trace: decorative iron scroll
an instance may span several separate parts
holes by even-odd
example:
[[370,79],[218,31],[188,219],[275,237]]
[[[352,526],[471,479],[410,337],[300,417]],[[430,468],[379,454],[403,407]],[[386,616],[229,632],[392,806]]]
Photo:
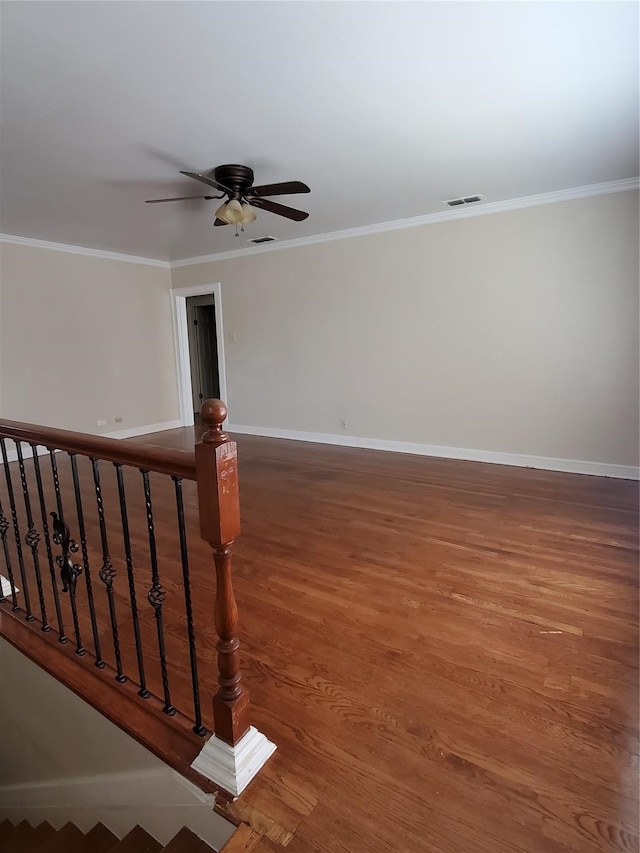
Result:
[[78,552],[78,544],[71,538],[69,528],[65,521],[55,512],[51,512],[53,532],[52,537],[54,543],[62,548],[62,554],[56,557],[56,562],[60,570],[60,574],[63,585],[62,592],[69,592],[74,595],[78,576],[83,572],[81,566],[73,562],[71,555]]

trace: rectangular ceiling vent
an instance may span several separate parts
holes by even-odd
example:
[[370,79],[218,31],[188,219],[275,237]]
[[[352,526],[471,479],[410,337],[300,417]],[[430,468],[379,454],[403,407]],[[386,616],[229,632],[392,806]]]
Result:
[[480,195],[471,195],[473,196],[462,197],[454,199],[444,201],[444,205],[445,204],[451,207],[456,207],[479,202],[484,201],[484,196]]
[[264,237],[253,238],[249,238],[247,241],[254,244],[260,244],[278,241],[278,238],[271,236],[262,236]]

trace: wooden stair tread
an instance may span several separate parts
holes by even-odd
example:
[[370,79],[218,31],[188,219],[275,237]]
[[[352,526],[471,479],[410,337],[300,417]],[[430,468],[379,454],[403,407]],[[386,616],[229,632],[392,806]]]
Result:
[[177,834],[162,850],[166,853],[213,853],[212,848],[194,833],[185,826]]
[[9,839],[3,849],[3,853],[19,853],[27,849],[28,839],[33,829],[27,821],[23,821],[14,826]]
[[67,823],[36,847],[25,847],[24,850],[34,853],[68,853],[84,836],[80,829],[72,823]]
[[135,826],[118,844],[111,848],[110,853],[157,853],[162,850],[162,845],[152,836],[139,826]]
[[44,821],[34,828],[29,835],[28,840],[29,849],[37,850],[48,840],[55,835],[56,831],[54,827],[46,821]]
[[9,851],[10,847],[9,845],[15,831],[16,827],[10,820],[6,819],[0,823],[0,850],[5,851]]
[[98,823],[74,846],[70,849],[68,853],[109,853],[119,842],[119,838],[102,823]]
[[13,823],[8,819],[4,819],[0,824],[0,839],[6,841],[12,834],[15,828]]

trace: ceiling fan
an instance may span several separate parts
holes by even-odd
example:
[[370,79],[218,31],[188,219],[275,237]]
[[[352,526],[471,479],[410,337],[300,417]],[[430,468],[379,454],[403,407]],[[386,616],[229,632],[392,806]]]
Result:
[[239,225],[243,231],[245,225],[255,221],[256,215],[253,207],[268,211],[295,221],[302,221],[308,217],[309,213],[269,200],[269,196],[294,194],[310,192],[310,188],[302,182],[294,181],[257,186],[253,186],[254,173],[251,168],[241,165],[221,165],[213,170],[213,178],[208,175],[186,171],[180,173],[210,186],[222,192],[222,195],[207,195],[148,200],[144,203],[161,203],[191,199],[227,199],[216,211],[215,226],[236,225],[236,237]]

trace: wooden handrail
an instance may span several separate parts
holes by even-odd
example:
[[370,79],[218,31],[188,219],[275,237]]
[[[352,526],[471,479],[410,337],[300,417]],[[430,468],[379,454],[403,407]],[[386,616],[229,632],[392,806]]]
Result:
[[146,445],[129,443],[125,440],[115,439],[16,421],[1,419],[0,424],[0,436],[36,445],[124,465],[129,465],[155,472],[180,477],[191,480],[196,480],[196,466],[194,454],[185,450],[154,447]]

